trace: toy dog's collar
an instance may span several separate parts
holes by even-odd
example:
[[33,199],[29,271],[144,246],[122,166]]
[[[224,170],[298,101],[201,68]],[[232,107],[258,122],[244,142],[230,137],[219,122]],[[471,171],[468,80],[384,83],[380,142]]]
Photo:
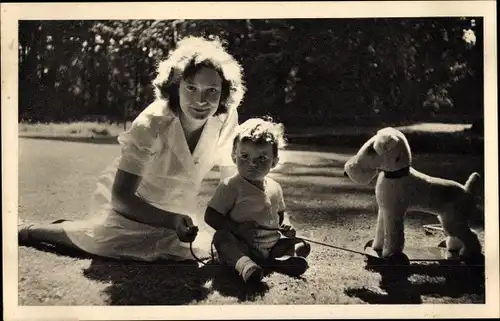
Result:
[[393,171],[384,171],[384,177],[390,179],[395,179],[404,177],[409,175],[410,169],[409,165],[408,167],[405,167],[399,170]]

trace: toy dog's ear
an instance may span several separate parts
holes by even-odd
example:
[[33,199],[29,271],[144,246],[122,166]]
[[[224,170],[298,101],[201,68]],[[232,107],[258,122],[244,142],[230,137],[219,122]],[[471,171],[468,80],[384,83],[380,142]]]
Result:
[[373,147],[377,154],[382,155],[386,153],[396,146],[398,145],[399,139],[398,137],[394,135],[380,134],[374,142]]

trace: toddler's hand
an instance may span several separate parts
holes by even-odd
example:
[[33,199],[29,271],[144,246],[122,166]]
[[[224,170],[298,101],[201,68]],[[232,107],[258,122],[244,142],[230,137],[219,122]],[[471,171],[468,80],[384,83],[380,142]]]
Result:
[[294,227],[290,224],[286,224],[286,223],[281,225],[280,229],[283,235],[287,237],[291,237],[291,238],[296,236],[296,231]]
[[181,242],[187,242],[185,243],[193,242],[195,239],[197,235],[198,231],[198,227],[194,225],[193,221],[192,220],[189,216],[185,215],[181,215],[178,220],[176,226],[176,232]]

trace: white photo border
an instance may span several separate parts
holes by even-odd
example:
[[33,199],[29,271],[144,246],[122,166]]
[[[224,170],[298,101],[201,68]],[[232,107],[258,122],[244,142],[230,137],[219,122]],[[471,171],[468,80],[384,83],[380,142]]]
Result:
[[[84,319],[88,320],[155,319],[207,319],[286,318],[290,319],[325,318],[432,318],[499,317],[499,275],[498,188],[497,65],[496,6],[494,1],[376,1],[332,2],[203,2],[163,3],[159,2],[141,3],[15,3],[1,4],[1,95],[2,143],[2,197],[4,284],[4,320],[59,320]],[[168,307],[160,306],[109,307],[97,306],[82,306],[42,307],[18,305],[18,253],[16,235],[18,199],[18,138],[17,107],[18,63],[18,20],[159,19],[228,19],[301,18],[426,17],[479,16],[484,18],[485,150],[485,200],[485,224],[488,228],[485,235],[486,273],[486,304],[393,305],[307,305],[293,306],[253,305],[191,306]]]

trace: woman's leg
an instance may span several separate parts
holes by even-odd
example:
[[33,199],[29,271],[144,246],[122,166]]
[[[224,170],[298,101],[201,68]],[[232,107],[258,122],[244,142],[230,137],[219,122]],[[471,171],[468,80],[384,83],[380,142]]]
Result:
[[178,256],[182,259],[192,258],[188,243],[180,243],[175,231],[162,228],[157,228],[129,220],[114,211],[106,209],[82,220],[68,221],[59,220],[50,224],[22,224],[18,226],[18,238],[20,244],[47,243],[57,245],[102,257],[150,262],[155,260]]
[[[63,228],[62,222],[56,222],[58,223],[46,224],[30,224],[22,223],[18,225],[18,240],[20,245],[38,243],[42,242],[51,244],[56,245],[61,245],[72,248],[79,249],[70,239]],[[64,221],[66,226],[71,225],[72,221]]]
[[224,230],[219,230],[214,233],[213,242],[221,263],[225,264],[237,270],[245,282],[259,282],[263,277],[263,269],[253,261],[251,257],[251,250],[249,246],[237,239],[235,235],[228,231]]

